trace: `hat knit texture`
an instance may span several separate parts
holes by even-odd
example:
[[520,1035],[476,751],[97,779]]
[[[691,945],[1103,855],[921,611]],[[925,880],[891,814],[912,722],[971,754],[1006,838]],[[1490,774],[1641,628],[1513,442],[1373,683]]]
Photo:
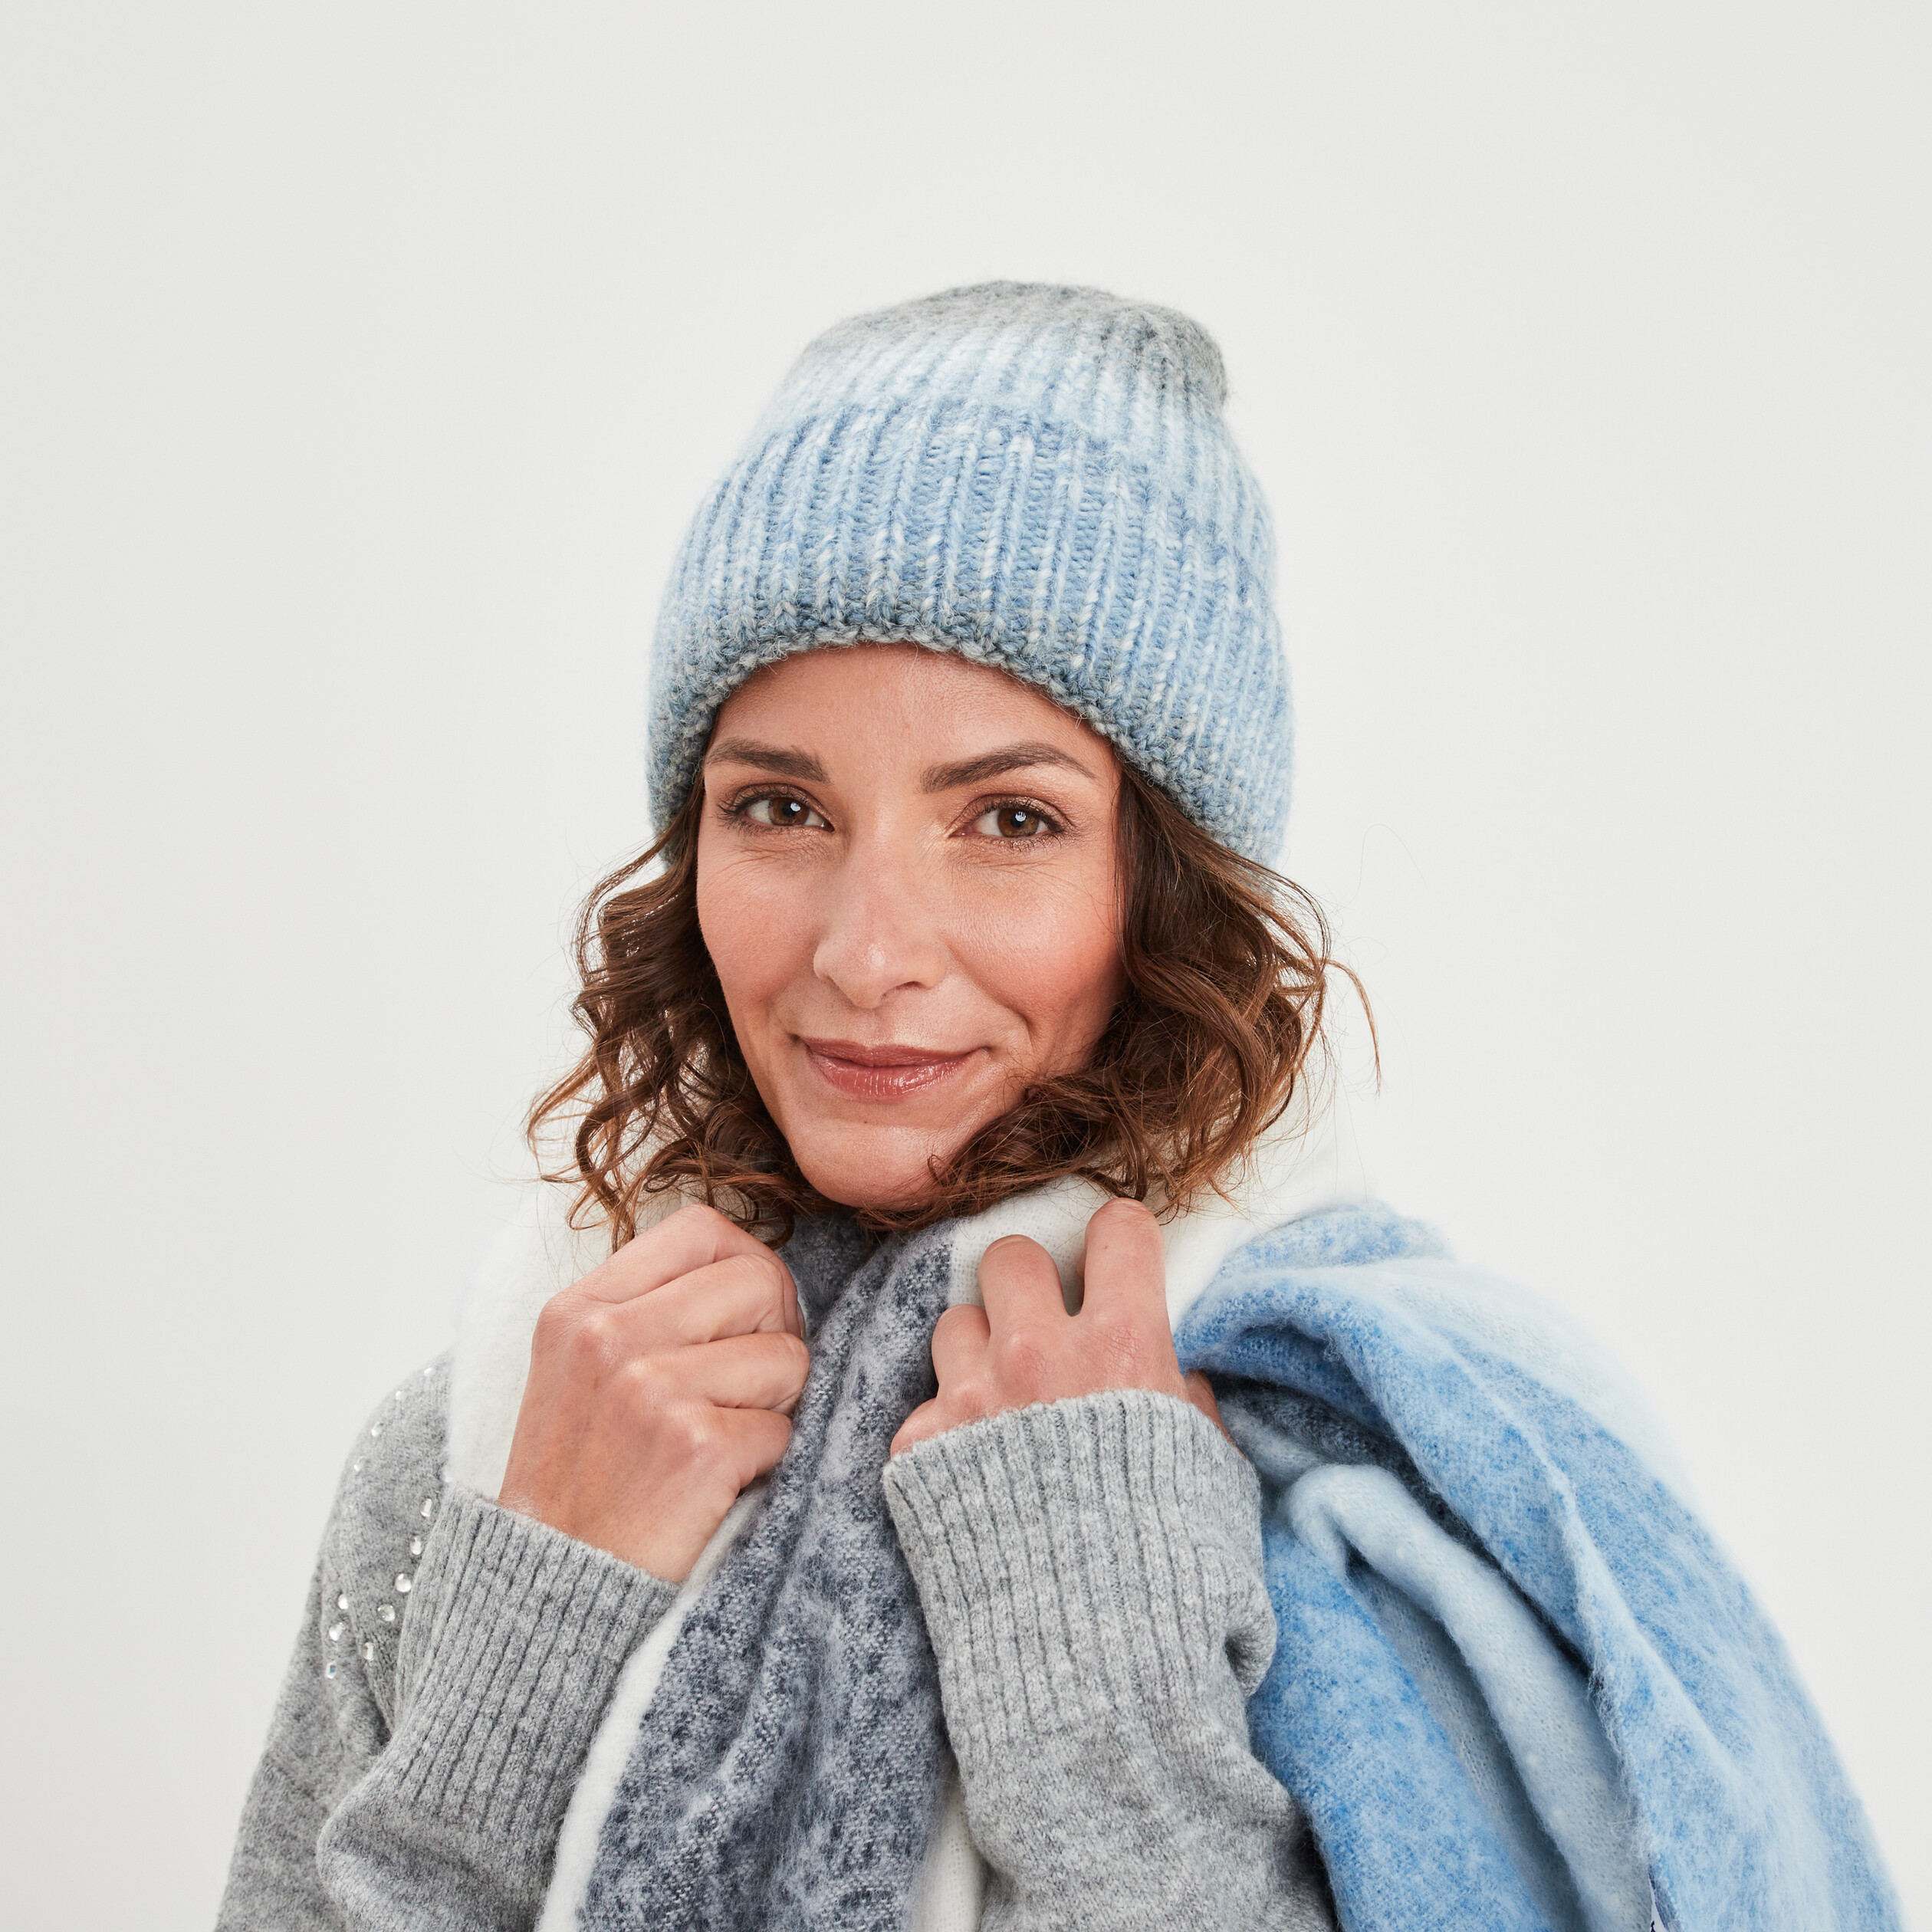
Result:
[[1222,843],[1266,863],[1277,854],[1289,803],[1292,732],[1286,665],[1271,598],[1274,543],[1266,504],[1222,419],[1227,383],[1218,349],[1185,316],[1088,289],[1001,282],[949,291],[836,325],[805,350],[739,456],[702,503],[673,568],[661,610],[652,660],[650,800],[660,826],[683,804],[724,700],[756,670],[803,649],[862,642],[912,642],[1007,670],[1083,718]]

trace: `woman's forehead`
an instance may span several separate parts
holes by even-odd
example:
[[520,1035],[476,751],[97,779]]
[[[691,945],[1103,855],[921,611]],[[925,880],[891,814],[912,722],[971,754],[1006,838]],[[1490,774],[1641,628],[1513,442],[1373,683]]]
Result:
[[995,747],[1026,740],[1049,748],[1096,780],[1111,780],[1117,764],[1112,749],[1097,732],[1039,690],[1003,671],[916,645],[895,643],[821,647],[794,655],[763,669],[737,689],[721,708],[711,735],[712,756],[727,751],[733,741],[750,740],[810,753],[827,764],[856,754],[869,763],[918,767],[957,762]]

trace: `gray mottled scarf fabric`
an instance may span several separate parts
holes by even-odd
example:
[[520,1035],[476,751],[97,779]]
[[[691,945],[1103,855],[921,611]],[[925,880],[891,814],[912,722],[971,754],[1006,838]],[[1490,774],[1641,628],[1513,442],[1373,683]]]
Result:
[[803,1224],[785,1250],[810,1330],[813,1362],[788,1448],[758,1511],[698,1597],[671,1650],[603,1826],[580,1916],[585,1928],[864,1932],[903,1925],[948,1766],[934,1656],[886,1503],[879,1474],[900,1421],[933,1391],[929,1339],[948,1295],[951,1240],[946,1227],[886,1243],[869,1256],[849,1223]]

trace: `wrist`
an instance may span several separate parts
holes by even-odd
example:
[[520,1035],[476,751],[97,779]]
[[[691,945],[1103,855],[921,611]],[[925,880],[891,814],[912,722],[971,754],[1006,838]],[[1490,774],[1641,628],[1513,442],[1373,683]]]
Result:
[[949,1430],[895,1456],[884,1473],[887,1494],[939,1661],[948,1730],[962,1760],[1010,1746],[1017,1738],[1201,1698],[1208,1677],[1231,1660],[1244,1691],[1258,1682],[1273,1648],[1273,1622],[1262,1581],[1259,1486],[1252,1469],[1198,1410],[1181,1399],[1146,1390],[1112,1390],[1027,1408]]

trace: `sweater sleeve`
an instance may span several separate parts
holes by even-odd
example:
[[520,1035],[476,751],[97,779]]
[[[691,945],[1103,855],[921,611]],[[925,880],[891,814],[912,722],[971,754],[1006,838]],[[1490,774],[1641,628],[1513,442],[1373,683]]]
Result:
[[510,1928],[533,1925],[540,1905],[565,1806],[610,1693],[629,1654],[675,1594],[671,1584],[440,1480],[447,1373],[435,1365],[380,1412],[338,1490],[305,1619],[242,1819],[219,1924],[223,1928]]
[[1244,1459],[1196,1409],[1167,1395],[1122,1390],[1034,1407],[951,1431],[904,1452],[886,1466],[886,1492],[938,1658],[942,1698],[973,1838],[990,1868],[981,1932],[1032,1932],[1076,1924],[1086,1929],[1263,1927],[1313,1932],[1335,1924],[1325,1876],[1300,1808],[1249,1747],[1244,1704],[1272,1657],[1275,1628],[1262,1577],[1258,1483]]

